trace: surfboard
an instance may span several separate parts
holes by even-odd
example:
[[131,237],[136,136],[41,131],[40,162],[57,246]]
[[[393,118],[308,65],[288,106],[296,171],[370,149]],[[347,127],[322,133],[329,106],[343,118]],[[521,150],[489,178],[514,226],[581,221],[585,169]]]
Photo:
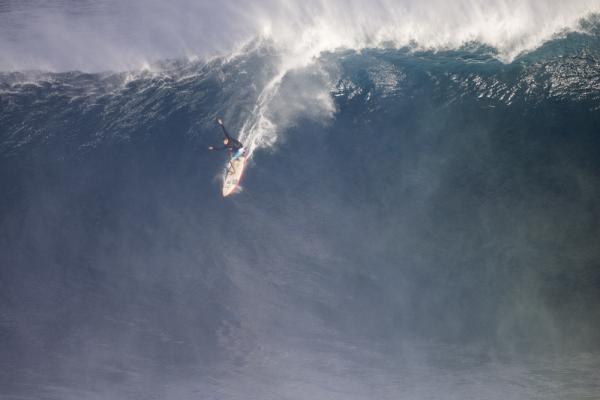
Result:
[[228,196],[235,192],[242,178],[245,167],[246,161],[246,156],[244,155],[231,162],[231,165],[228,163],[222,191],[224,197]]

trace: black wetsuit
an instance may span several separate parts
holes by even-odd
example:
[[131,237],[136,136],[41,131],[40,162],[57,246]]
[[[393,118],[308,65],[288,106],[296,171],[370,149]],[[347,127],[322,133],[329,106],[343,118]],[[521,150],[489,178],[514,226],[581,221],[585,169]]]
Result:
[[235,154],[239,149],[243,147],[243,144],[229,135],[224,125],[221,125],[224,135],[228,140],[228,144],[218,147],[213,147],[213,150],[219,151],[220,150],[228,149],[229,153],[231,154]]

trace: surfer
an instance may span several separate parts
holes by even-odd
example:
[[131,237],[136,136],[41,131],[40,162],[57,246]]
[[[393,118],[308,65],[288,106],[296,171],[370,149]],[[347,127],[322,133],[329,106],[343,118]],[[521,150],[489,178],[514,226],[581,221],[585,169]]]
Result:
[[223,131],[224,137],[223,142],[223,146],[218,147],[210,146],[207,148],[212,151],[218,151],[222,150],[227,149],[229,154],[230,160],[229,164],[231,169],[233,170],[233,162],[244,154],[245,149],[242,143],[235,139],[230,136],[227,131],[221,118],[218,118],[217,121],[221,127]]

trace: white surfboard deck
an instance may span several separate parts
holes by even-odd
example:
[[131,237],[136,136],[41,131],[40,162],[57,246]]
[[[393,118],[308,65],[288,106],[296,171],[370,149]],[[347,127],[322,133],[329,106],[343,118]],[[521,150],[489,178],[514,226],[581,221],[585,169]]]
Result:
[[246,163],[246,156],[244,155],[231,162],[227,164],[226,174],[224,179],[222,192],[224,197],[228,196],[235,192],[242,178]]

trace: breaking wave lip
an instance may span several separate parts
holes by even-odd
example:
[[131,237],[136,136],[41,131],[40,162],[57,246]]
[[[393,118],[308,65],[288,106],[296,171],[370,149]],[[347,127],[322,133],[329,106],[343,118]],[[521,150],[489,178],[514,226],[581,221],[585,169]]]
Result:
[[430,2],[377,0],[367,5],[357,0],[342,2],[314,0],[302,5],[288,1],[266,15],[257,17],[257,21],[263,21],[255,29],[262,29],[264,35],[272,39],[282,48],[293,54],[306,54],[315,55],[340,48],[359,50],[366,48],[393,47],[399,48],[408,46],[428,51],[458,49],[469,43],[479,43],[496,49],[501,60],[510,61],[520,54],[534,49],[559,34],[570,31],[578,31],[582,29],[581,21],[600,11],[600,3],[584,0],[571,2],[567,5],[558,2],[522,1],[507,0],[490,2],[481,0],[452,2],[435,1]]
[[208,0],[177,0],[168,6],[157,0],[133,0],[125,5],[113,4],[114,0],[101,0],[93,7],[81,5],[81,10],[69,2],[59,3],[53,6],[12,5],[0,11],[0,70],[46,69],[55,71],[74,70],[90,71],[138,69],[162,59],[184,57],[192,59],[199,57],[226,56],[244,48],[245,44],[257,37],[267,37],[289,56],[306,60],[323,52],[344,48],[356,50],[386,46],[399,47],[411,46],[423,50],[443,50],[454,49],[476,42],[496,49],[500,58],[508,62],[524,52],[534,49],[557,34],[583,29],[581,20],[600,13],[600,3],[596,0],[573,0],[569,2],[549,0],[459,0],[449,3],[442,0],[313,0],[260,0],[251,5],[239,0],[226,0],[217,8]]

